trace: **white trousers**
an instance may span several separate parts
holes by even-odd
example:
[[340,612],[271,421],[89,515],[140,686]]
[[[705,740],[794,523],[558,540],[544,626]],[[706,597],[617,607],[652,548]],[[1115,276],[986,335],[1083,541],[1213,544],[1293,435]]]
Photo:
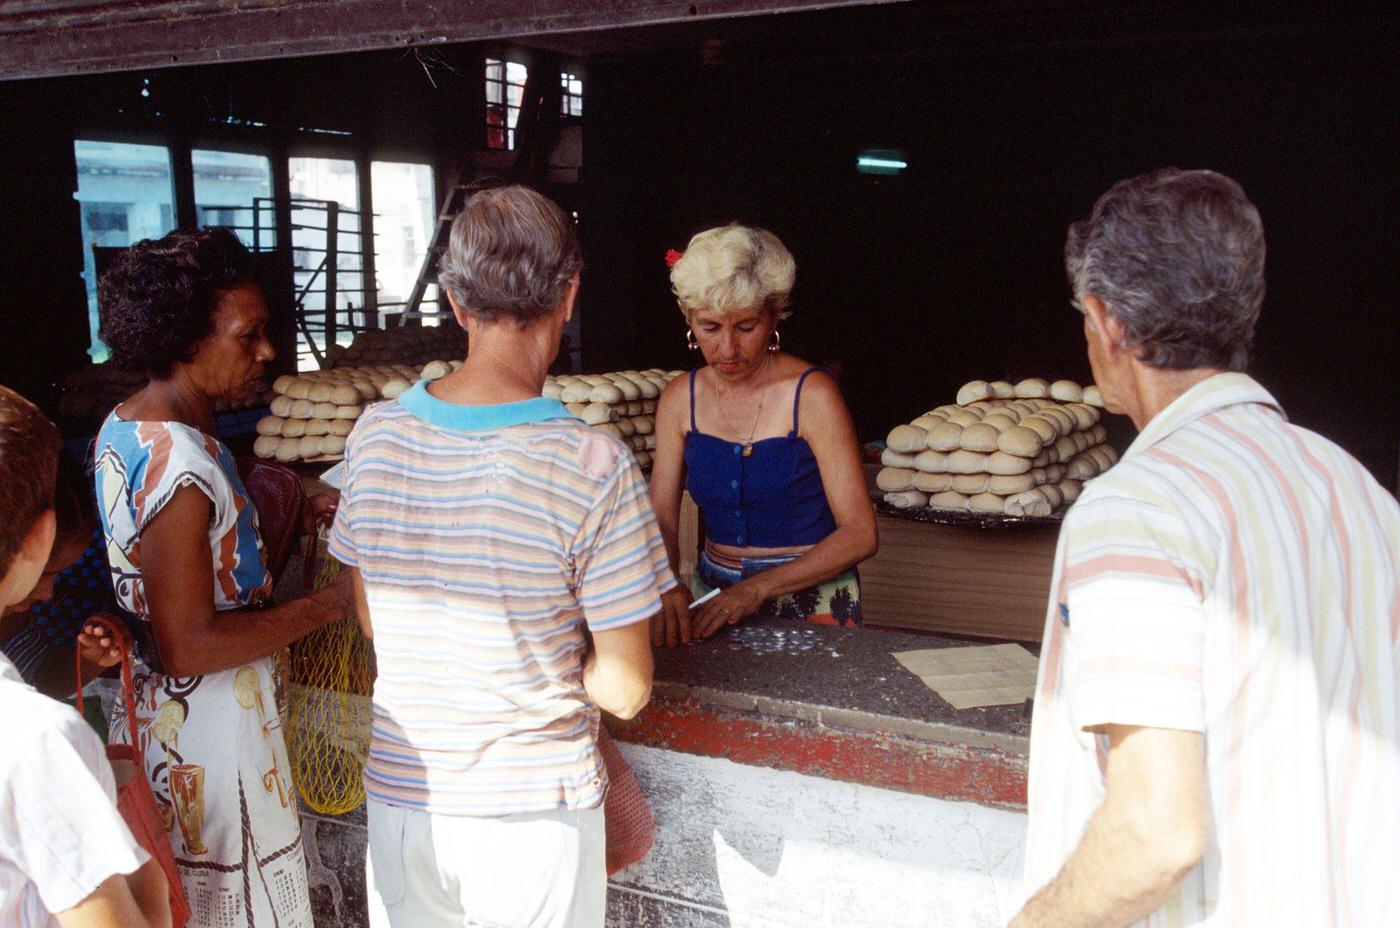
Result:
[[558,810],[487,818],[437,815],[369,800],[368,811],[367,890],[370,928],[602,928],[606,901],[605,826],[602,807],[577,811]]

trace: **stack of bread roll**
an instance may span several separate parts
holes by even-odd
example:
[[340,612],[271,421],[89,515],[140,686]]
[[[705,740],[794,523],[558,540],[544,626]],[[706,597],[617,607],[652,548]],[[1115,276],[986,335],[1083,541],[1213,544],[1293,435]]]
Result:
[[397,397],[417,380],[435,380],[460,367],[462,362],[438,360],[419,367],[406,364],[379,364],[314,371],[280,377],[272,384],[275,395],[270,404],[270,414],[258,422],[254,451],[257,456],[286,462],[339,460],[343,455],[345,440],[367,403]]
[[933,409],[908,424],[896,426],[889,434],[876,482],[886,503],[899,508],[928,508],[1016,516],[1048,516],[1074,502],[1085,482],[1111,467],[1118,460],[1115,451],[1105,443],[1106,431],[1099,421],[1103,404],[1096,385],[1083,388],[1068,379],[1050,383],[1034,377],[1014,384],[1004,381],[973,381],[960,388],[956,403]]
[[348,346],[334,345],[328,348],[326,354],[326,366],[330,368],[363,366],[369,364],[406,364],[420,366],[438,359],[460,359],[466,356],[466,336],[462,329],[452,321],[439,326],[410,325],[359,332]]
[[641,469],[649,469],[656,443],[655,428],[655,409],[660,392],[682,371],[669,371],[653,368],[641,371],[633,370],[592,375],[552,375],[547,378],[542,391],[543,396],[560,399],[570,412],[592,426],[613,435],[629,445]]

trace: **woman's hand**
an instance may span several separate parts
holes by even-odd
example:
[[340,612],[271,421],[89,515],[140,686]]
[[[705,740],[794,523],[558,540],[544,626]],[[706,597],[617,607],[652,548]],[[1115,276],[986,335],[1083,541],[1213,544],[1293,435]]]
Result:
[[651,619],[651,642],[654,647],[682,644],[689,644],[691,639],[691,622],[690,605],[692,597],[688,588],[681,582],[676,587],[661,595],[662,610]]
[[709,638],[725,624],[736,624],[744,618],[757,612],[764,601],[768,598],[758,582],[759,577],[754,577],[736,584],[720,593],[696,610],[691,616],[691,639]]
[[76,640],[76,647],[84,661],[89,664],[105,670],[119,663],[123,655],[119,636],[112,630],[121,620],[103,613],[95,613],[86,621]]

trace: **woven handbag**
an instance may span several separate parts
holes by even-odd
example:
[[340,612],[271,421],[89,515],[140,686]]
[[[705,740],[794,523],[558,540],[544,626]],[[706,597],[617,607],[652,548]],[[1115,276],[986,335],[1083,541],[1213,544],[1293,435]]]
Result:
[[606,730],[600,726],[597,744],[608,773],[609,785],[604,804],[606,831],[606,868],[609,876],[641,860],[650,850],[654,842],[655,826],[651,811],[631,769]]
[[[135,691],[130,669],[131,645],[128,632],[121,623],[108,621],[103,623],[122,650],[121,666],[122,688],[127,720],[128,744],[110,744],[106,746],[106,755],[117,779],[117,808],[136,841],[158,864],[168,883],[172,928],[183,928],[191,914],[183,889],[167,834],[145,774],[142,756],[136,741],[137,718],[135,704]],[[77,711],[81,714],[83,710],[81,651],[76,656]]]

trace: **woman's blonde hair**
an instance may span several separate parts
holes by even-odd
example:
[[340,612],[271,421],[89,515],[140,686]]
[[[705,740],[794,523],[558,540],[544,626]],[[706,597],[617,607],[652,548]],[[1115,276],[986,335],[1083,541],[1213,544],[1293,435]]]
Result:
[[761,307],[770,310],[779,319],[787,318],[790,293],[795,279],[795,262],[790,252],[774,234],[764,229],[743,226],[736,223],[700,232],[692,237],[684,254],[671,269],[670,276],[673,291],[684,315],[703,309],[726,315]]

